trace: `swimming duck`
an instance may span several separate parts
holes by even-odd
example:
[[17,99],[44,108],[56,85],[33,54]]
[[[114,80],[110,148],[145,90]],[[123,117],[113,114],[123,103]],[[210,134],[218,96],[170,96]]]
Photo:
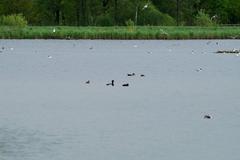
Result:
[[197,71],[198,72],[199,72],[203,70],[204,69],[200,68],[195,70]]
[[205,114],[204,119],[210,119],[213,118],[209,115],[206,115]]
[[135,76],[135,73],[128,73],[127,76]]
[[111,83],[107,83],[106,85],[108,86],[112,85],[110,86],[114,86],[114,80],[112,80]]
[[127,83],[122,85],[124,87],[128,87],[130,85]]

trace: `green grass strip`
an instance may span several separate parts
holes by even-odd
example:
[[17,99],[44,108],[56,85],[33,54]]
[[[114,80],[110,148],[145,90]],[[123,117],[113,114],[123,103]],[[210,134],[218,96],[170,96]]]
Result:
[[[154,26],[149,26],[127,27],[81,27],[59,26],[30,26],[23,28],[12,27],[6,26],[0,26],[0,38],[3,39],[240,39],[240,27],[194,27],[184,26],[176,27]],[[55,28],[55,32],[53,31]]]

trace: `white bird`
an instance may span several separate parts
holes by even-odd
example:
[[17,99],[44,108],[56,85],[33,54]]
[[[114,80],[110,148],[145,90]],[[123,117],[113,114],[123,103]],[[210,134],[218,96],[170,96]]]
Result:
[[219,16],[215,15],[211,17],[211,20],[214,20],[218,18],[218,17]]
[[148,4],[144,5],[145,6],[141,9],[144,10],[148,8]]
[[57,32],[56,31],[55,27],[53,30],[53,33]]

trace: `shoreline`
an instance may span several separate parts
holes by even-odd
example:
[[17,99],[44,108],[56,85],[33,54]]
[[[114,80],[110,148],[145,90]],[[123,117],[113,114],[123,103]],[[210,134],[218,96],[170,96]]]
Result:
[[12,27],[6,26],[0,26],[0,39],[48,39],[76,40],[131,40],[201,40],[232,39],[240,39],[240,27],[202,27],[182,26],[178,27],[156,26],[141,26],[133,27],[135,26],[115,27],[82,27],[60,26],[30,26],[23,28]]

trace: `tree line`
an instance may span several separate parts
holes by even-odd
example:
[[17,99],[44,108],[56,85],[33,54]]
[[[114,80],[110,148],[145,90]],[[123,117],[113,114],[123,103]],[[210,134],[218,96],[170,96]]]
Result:
[[80,26],[111,26],[118,25],[120,26],[128,24],[127,22],[132,21],[136,25],[196,25],[196,17],[205,18],[219,24],[240,24],[240,0],[0,0],[0,15],[22,14],[27,20],[30,25],[57,25]]

